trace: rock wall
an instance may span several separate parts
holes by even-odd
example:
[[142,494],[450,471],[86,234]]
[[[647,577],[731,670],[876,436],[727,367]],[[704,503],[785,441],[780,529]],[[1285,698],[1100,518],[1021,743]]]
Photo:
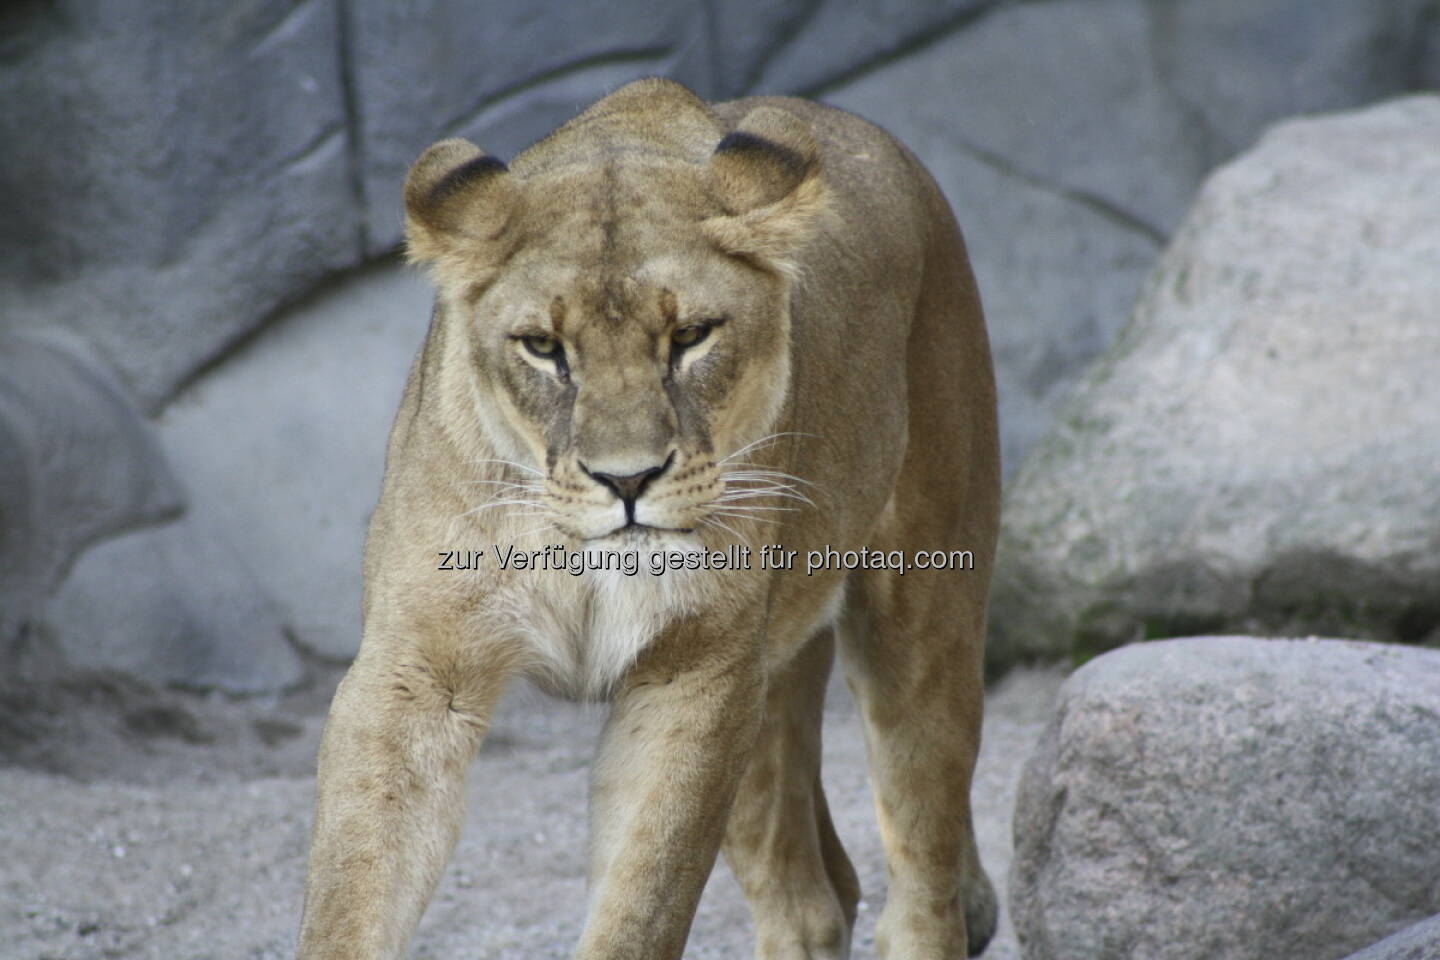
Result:
[[5,326],[66,326],[88,337],[151,411],[269,314],[328,274],[361,261],[360,218],[348,168],[351,141],[333,1],[159,5],[140,0],[87,0],[74,3],[33,2],[11,8],[0,70],[0,186],[11,209],[0,220],[1,276]]
[[820,92],[823,98],[877,120],[906,141],[938,177],[966,232],[988,318],[997,371],[1005,472],[1009,477],[1051,425],[1082,371],[1107,348],[1128,318],[1142,284],[1209,171],[1251,145],[1266,127],[1286,117],[1362,105],[1395,93],[1440,87],[1440,5],[1430,0],[1356,3],[1351,0],[1045,0],[999,6],[909,54]]
[[[135,0],[25,0],[0,15],[0,329],[12,336],[68,331],[129,411],[127,431],[109,430],[106,414],[77,403],[64,407],[65,428],[41,436],[70,459],[19,442],[0,472],[7,529],[0,536],[0,652],[26,636],[88,660],[77,617],[36,615],[50,597],[70,610],[82,587],[62,584],[88,543],[189,509],[236,559],[237,583],[266,595],[265,673],[228,680],[212,671],[158,671],[166,681],[256,690],[295,674],[281,650],[290,636],[309,649],[342,656],[354,649],[358,582],[353,554],[378,477],[372,420],[285,406],[285,358],[250,342],[308,322],[312,294],[330,278],[390,251],[398,240],[399,183],[410,160],[434,138],[461,133],[506,156],[614,86],[641,74],[669,74],[714,99],[755,92],[806,93],[864,113],[898,133],[935,172],[966,227],[990,317],[1000,385],[1007,472],[1047,428],[1079,370],[1108,345],[1200,179],[1274,120],[1293,113],[1350,106],[1433,83],[1440,71],[1440,6],[1432,0],[1184,0],[948,0],[859,4],[795,0],[757,6],[726,0],[578,5],[410,0],[199,1],[171,9]],[[47,536],[68,522],[33,491],[68,489],[80,474],[126,473],[138,465],[175,483],[148,485],[154,504],[113,503],[101,531],[77,538]],[[237,470],[235,450],[265,456],[306,431],[330,438],[339,461],[310,457],[268,488],[256,482],[215,508],[218,463]],[[180,642],[195,664],[233,662],[205,652],[228,639],[174,613],[186,626],[152,653],[167,662]],[[404,373],[414,315],[408,306],[376,374],[385,385]],[[144,416],[170,412],[226,432],[165,427],[167,458],[158,456]],[[353,378],[324,366],[294,373],[320,392],[352,389]],[[0,404],[0,436],[33,436],[32,412]],[[0,349],[0,379],[24,393],[26,352]],[[338,354],[368,340],[363,326],[336,321],[331,334]],[[247,420],[228,381],[261,391]],[[263,530],[332,548],[302,556]],[[96,663],[143,664],[151,654],[133,650]],[[71,440],[105,430],[114,442],[75,446]],[[132,562],[163,562],[147,547]],[[21,545],[45,540],[44,559]]]

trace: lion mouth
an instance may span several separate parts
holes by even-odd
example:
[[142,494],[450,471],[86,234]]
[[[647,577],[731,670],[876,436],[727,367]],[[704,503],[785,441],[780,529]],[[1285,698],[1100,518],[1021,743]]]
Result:
[[598,536],[585,538],[585,542],[590,542],[602,540],[617,536],[629,536],[643,538],[655,534],[690,534],[694,533],[694,528],[675,528],[658,526],[631,520],[626,523]]

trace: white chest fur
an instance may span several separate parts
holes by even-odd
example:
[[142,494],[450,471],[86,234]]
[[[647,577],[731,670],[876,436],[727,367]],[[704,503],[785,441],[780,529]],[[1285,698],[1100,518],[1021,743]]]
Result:
[[677,618],[700,611],[707,601],[706,572],[673,570],[657,574],[650,571],[647,556],[641,555],[632,573],[622,569],[587,569],[577,574],[566,570],[535,570],[508,577],[499,588],[498,609],[506,630],[526,648],[531,675],[541,686],[555,693],[579,699],[601,699],[661,631]]

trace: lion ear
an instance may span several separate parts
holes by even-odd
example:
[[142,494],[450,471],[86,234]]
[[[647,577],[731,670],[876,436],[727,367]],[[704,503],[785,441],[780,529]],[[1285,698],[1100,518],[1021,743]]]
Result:
[[407,253],[411,262],[431,264],[440,269],[448,262],[463,261],[474,265],[476,260],[499,262],[514,237],[505,237],[519,206],[519,190],[506,165],[467,141],[459,138],[441,141],[428,148],[411,167],[403,188],[406,216]]
[[759,107],[744,116],[736,128],[721,140],[707,164],[711,187],[726,212],[703,221],[702,227],[711,240],[727,253],[751,259],[783,273],[793,274],[797,266],[796,257],[826,206],[826,192],[821,174],[818,144],[805,121],[791,113],[772,107]]

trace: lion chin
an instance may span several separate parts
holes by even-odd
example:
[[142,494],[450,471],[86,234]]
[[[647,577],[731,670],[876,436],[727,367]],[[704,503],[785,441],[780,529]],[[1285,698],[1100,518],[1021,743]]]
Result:
[[[303,959],[401,957],[452,850],[464,815],[465,777],[506,685],[522,677],[559,696],[611,704],[591,776],[589,908],[576,958],[680,958],[705,880],[722,849],[752,909],[759,958],[846,958],[861,890],[829,816],[819,768],[822,705],[837,646],[864,725],[891,889],[877,923],[876,951],[892,960],[936,960],[982,949],[995,927],[995,895],[976,853],[968,797],[980,735],[985,609],[999,499],[994,387],[982,311],[960,233],[944,197],[915,157],[880,128],[839,110],[785,97],[707,104],[678,84],[653,78],[624,86],[506,164],[462,139],[435,143],[413,165],[403,187],[408,255],[434,281],[435,309],[390,435],[384,480],[366,540],[361,651],[336,692],[323,738],[299,952]],[[972,560],[965,571],[907,568],[905,556],[961,551]],[[860,568],[792,561],[860,551],[897,562]],[[435,554],[449,549],[467,561],[436,570]]]

